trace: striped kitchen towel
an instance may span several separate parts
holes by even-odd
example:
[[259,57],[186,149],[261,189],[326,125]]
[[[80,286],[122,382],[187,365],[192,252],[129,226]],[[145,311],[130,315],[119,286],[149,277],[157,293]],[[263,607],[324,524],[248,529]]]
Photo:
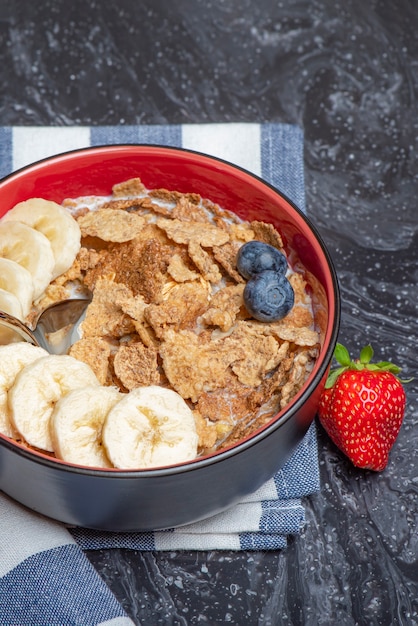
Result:
[[[319,473],[315,424],[312,424],[303,440],[283,468],[255,493],[227,511],[200,522],[164,531],[140,533],[121,533],[101,532],[80,528],[68,528],[28,510],[0,493],[0,625],[24,625],[58,624],[123,626],[131,623],[110,591],[83,554],[83,550],[121,548],[141,550],[269,550],[286,548],[288,535],[299,535],[305,524],[305,511],[303,498],[319,491]],[[228,160],[264,178],[282,191],[304,211],[303,136],[299,127],[285,124],[201,124],[200,125],[76,127],[0,127],[0,177],[29,163],[50,155],[77,148],[114,143],[145,143],[178,146],[200,151]]]

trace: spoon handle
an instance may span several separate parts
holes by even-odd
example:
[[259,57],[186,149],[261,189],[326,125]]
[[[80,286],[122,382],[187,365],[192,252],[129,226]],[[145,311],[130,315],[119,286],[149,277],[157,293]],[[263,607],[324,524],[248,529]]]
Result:
[[40,344],[32,332],[17,318],[5,312],[0,310],[0,325],[4,326],[12,330],[21,335],[24,340],[34,345],[39,347]]

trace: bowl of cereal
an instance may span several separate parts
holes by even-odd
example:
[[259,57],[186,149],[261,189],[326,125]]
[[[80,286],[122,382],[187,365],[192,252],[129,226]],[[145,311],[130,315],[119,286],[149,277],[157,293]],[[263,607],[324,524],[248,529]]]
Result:
[[282,467],[313,421],[331,361],[339,326],[339,296],[337,279],[329,253],[313,224],[285,195],[255,175],[215,157],[188,150],[152,145],[109,145],[70,151],[27,166],[0,181],[0,260],[5,266],[0,289],[0,308],[32,327],[40,313],[47,307],[68,298],[89,296],[90,302],[66,354],[51,354],[43,347],[17,340],[10,328],[0,330],[0,489],[27,507],[62,522],[101,530],[134,531],[169,528],[203,519],[228,508],[258,488]]

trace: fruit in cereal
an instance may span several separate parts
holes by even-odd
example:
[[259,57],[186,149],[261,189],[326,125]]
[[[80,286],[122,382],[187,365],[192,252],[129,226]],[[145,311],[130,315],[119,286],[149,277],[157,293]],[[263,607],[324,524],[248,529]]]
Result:
[[29,312],[32,305],[34,291],[34,287],[32,277],[29,271],[24,267],[15,261],[5,258],[0,258],[0,288],[10,292],[17,297],[22,309],[22,316],[25,317]]
[[241,246],[237,254],[236,262],[238,271],[244,278],[249,279],[253,276],[267,270],[272,270],[284,275],[288,267],[286,258],[283,253],[273,246],[257,240],[253,240],[248,242]]
[[15,261],[29,271],[32,277],[34,288],[34,300],[42,294],[53,278],[53,272],[55,264],[55,260],[49,240],[45,235],[25,224],[18,221],[6,221],[5,216],[0,222],[0,257],[6,258]]
[[94,385],[78,388],[71,391],[58,401],[51,416],[50,427],[54,451],[57,458],[76,464],[94,467],[112,467],[102,444],[102,428],[108,413],[122,397],[119,391],[113,387],[106,387]]
[[154,385],[137,388],[124,396],[107,415],[102,433],[103,444],[113,465],[120,469],[148,468],[166,466],[194,459],[197,455],[198,437],[193,413],[181,396],[172,390]]
[[48,355],[47,351],[40,347],[35,346],[26,342],[19,342],[0,346],[0,432],[5,435],[10,437],[17,436],[10,419],[10,408],[8,402],[8,393],[15,380],[18,373],[27,365],[44,356]]
[[406,402],[406,396],[402,383],[397,376],[401,369],[390,362],[372,363],[373,351],[369,344],[361,352],[359,360],[352,360],[344,345],[337,344],[334,356],[340,366],[331,372],[320,400],[318,415],[324,428],[338,448],[345,453],[355,466],[381,472],[387,465],[390,451],[397,437],[403,420]]
[[265,270],[263,272],[253,275],[246,284],[243,295],[245,306],[250,315],[259,321],[266,322],[273,322],[283,319],[290,311],[294,304],[294,292],[290,283],[284,275],[272,270]]
[[88,365],[68,355],[48,355],[36,360],[23,368],[17,375],[13,384],[8,393],[8,400],[12,425],[28,444],[47,451],[53,451],[50,429],[50,418],[56,403],[71,390],[89,385],[99,385],[98,380]]
[[80,248],[80,228],[77,222],[65,208],[55,202],[39,198],[31,198],[16,205],[6,213],[2,220],[3,222],[16,221],[27,225],[45,236],[51,245],[54,261],[52,272],[52,279],[67,271],[72,264]]

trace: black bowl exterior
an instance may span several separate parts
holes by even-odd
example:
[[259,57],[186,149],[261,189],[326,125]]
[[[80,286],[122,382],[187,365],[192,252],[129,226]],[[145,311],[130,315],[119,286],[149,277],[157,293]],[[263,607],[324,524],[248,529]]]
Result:
[[305,433],[314,418],[337,338],[339,322],[339,297],[337,279],[329,254],[314,227],[285,196],[257,177],[221,160],[188,151],[165,147],[128,145],[124,146],[109,146],[76,151],[48,159],[23,169],[0,182],[0,196],[3,201],[3,212],[19,201],[36,196],[61,202],[63,198],[92,193],[110,193],[111,185],[144,172],[143,182],[151,187],[161,186],[182,191],[196,191],[247,219],[259,219],[272,222],[282,231],[287,249],[295,251],[312,276],[314,295],[321,313],[322,348],[318,361],[308,381],[286,410],[253,436],[223,452],[179,466],[145,471],[129,471],[97,470],[72,466],[32,452],[0,435],[0,488],[11,497],[35,511],[67,524],[111,531],[140,531],[170,528],[202,519],[226,509],[257,489],[281,468]]
[[222,511],[234,504],[258,488],[282,467],[292,450],[303,437],[314,416],[316,407],[315,399],[311,397],[296,410],[294,415],[268,433],[256,438],[239,450],[232,450],[228,453],[181,467],[144,472],[123,472],[89,471],[38,458],[25,451],[6,444],[2,447],[0,458],[0,486],[5,493],[31,509],[67,524],[107,531],[142,531],[170,528],[199,520]]

